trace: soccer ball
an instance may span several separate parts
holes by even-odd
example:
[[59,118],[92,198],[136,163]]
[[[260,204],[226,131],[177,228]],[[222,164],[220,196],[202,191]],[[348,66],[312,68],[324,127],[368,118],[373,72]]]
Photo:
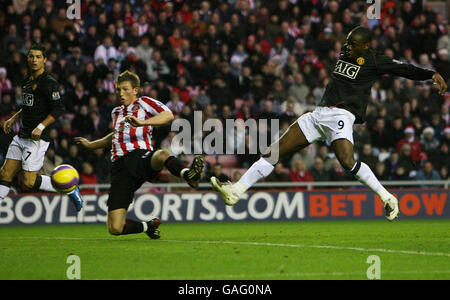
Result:
[[63,164],[58,166],[52,171],[51,176],[51,181],[52,185],[55,189],[57,191],[61,193],[66,193],[70,192],[76,188],[79,182],[79,175],[76,169],[70,165],[66,164]]

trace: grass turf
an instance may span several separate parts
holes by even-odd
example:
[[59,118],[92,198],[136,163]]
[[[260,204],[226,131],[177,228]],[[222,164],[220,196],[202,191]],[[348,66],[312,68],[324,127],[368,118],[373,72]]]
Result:
[[108,234],[105,225],[84,225],[2,226],[0,230],[0,279],[67,279],[66,272],[70,265],[66,262],[68,255],[77,255],[81,261],[81,279],[174,279],[178,280],[199,279],[275,280],[282,279],[367,279],[366,272],[371,265],[366,260],[372,254],[380,257],[381,279],[450,279],[450,220],[405,220],[392,223],[381,221],[343,221],[202,223],[164,224],[160,227],[162,234],[162,240],[151,240],[144,234],[115,237]]

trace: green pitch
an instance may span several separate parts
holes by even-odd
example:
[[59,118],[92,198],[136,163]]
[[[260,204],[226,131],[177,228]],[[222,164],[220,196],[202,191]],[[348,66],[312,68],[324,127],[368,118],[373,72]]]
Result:
[[260,279],[367,279],[367,269],[374,265],[374,261],[367,262],[369,255],[379,256],[379,267],[381,279],[450,279],[450,220],[430,220],[389,222],[381,221],[332,221],[241,223],[201,223],[161,224],[162,240],[151,240],[144,234],[115,237],[108,234],[105,225],[15,226],[14,227],[0,226],[0,279],[67,279],[66,273],[71,264],[66,262],[69,255],[79,256],[81,279],[237,279],[241,280]]

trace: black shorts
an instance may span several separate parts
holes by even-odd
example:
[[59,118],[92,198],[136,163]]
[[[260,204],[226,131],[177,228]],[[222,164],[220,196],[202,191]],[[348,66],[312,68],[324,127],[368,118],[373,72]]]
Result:
[[109,197],[107,202],[108,210],[109,211],[122,208],[128,209],[129,205],[132,203],[135,191],[141,187],[143,183],[147,181],[151,182],[155,180],[160,171],[153,170],[151,166],[151,159],[154,152],[152,151],[137,149],[121,157],[113,162],[111,172],[111,186],[109,192]]

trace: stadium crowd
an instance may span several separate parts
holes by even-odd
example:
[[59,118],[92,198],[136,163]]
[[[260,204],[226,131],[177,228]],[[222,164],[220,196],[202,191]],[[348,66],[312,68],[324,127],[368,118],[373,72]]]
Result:
[[[166,103],[176,116],[193,122],[194,111],[202,111],[203,121],[215,118],[224,123],[226,119],[278,119],[280,134],[300,115],[313,109],[319,101],[329,80],[347,34],[354,26],[362,24],[373,29],[372,48],[398,60],[439,71],[446,80],[450,79],[450,28],[444,12],[435,12],[430,2],[414,1],[381,1],[381,19],[367,19],[366,1],[334,0],[225,0],[195,1],[135,0],[125,1],[91,0],[81,1],[81,19],[68,19],[66,1],[38,0],[7,0],[0,3],[0,117],[2,122],[21,105],[21,82],[28,74],[26,59],[27,49],[34,43],[42,43],[48,51],[46,70],[58,80],[68,113],[60,118],[51,129],[52,143],[46,155],[43,172],[47,174],[57,165],[65,162],[79,169],[83,183],[108,183],[111,164],[108,151],[85,152],[73,143],[73,136],[83,136],[93,140],[106,135],[112,128],[111,109],[120,104],[115,94],[114,80],[121,71],[130,70],[138,74],[142,83],[142,93]],[[450,166],[450,92],[441,97],[431,82],[415,82],[407,79],[384,76],[373,86],[367,112],[367,123],[355,126],[354,135],[356,154],[373,169],[380,180],[431,180],[447,179]],[[352,180],[333,155],[328,144],[316,144],[283,159],[266,181],[327,181]],[[226,155],[227,159],[212,155],[208,162],[205,180],[213,173],[221,179],[237,180],[242,173],[258,156],[247,152],[239,155]],[[156,148],[170,146],[175,133],[170,131],[170,125],[154,129],[152,145]],[[0,163],[4,158],[11,136],[0,132]],[[250,140],[247,136],[242,140],[248,150]],[[173,180],[162,176],[161,181]]]

